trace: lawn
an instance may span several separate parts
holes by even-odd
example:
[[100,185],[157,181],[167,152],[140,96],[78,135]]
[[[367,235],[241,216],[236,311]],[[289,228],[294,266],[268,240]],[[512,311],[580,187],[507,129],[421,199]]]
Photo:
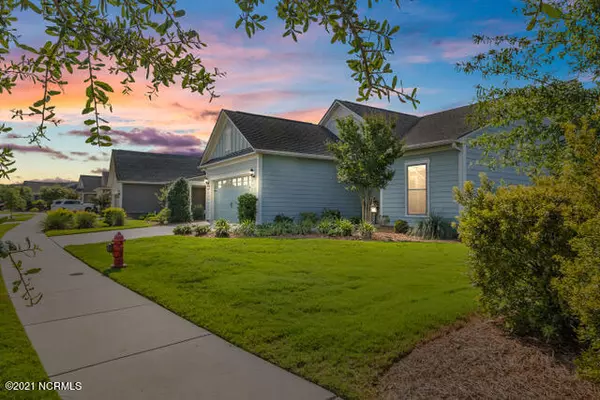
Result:
[[[18,214],[14,213],[12,219],[8,219],[7,221],[16,221],[20,222],[29,220],[30,219],[36,215],[35,213],[28,213]],[[10,214],[6,213],[2,214],[0,214],[0,217],[5,218],[9,218]]]
[[313,239],[218,239],[166,236],[127,241],[125,252],[126,269],[119,271],[106,270],[112,261],[103,244],[68,246],[67,250],[96,269],[106,273],[115,280],[195,323],[241,347],[329,389],[346,398],[370,398],[378,378],[392,363],[430,333],[474,311],[476,294],[465,273],[466,248],[456,243],[395,243]]
[[44,233],[49,237],[54,236],[69,235],[86,233],[95,232],[115,230],[120,230],[138,228],[142,228],[154,226],[155,224],[141,220],[131,219],[125,219],[125,226],[108,226],[101,222],[100,221],[101,226],[96,227],[92,228],[82,229],[51,230]]
[[[0,385],[4,385],[5,381],[32,382],[48,381],[48,377],[22,326],[7,292],[4,282],[0,273]],[[1,386],[0,391],[0,399],[60,399],[56,391],[30,391],[8,392]],[[0,229],[0,237],[12,228],[19,224],[1,224]]]

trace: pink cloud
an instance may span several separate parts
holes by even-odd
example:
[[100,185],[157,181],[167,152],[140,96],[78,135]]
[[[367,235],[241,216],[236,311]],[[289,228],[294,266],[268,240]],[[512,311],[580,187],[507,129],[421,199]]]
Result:
[[404,59],[406,63],[413,64],[426,64],[432,62],[432,60],[429,56],[423,55],[410,55],[412,56],[408,56]]
[[9,148],[18,153],[40,153],[49,155],[52,159],[69,160],[72,159],[65,154],[57,150],[52,149],[47,146],[28,145],[6,144],[0,144],[0,148]]
[[446,60],[455,61],[475,55],[486,50],[486,46],[476,44],[471,40],[444,40],[434,42],[434,45],[442,50],[442,58]]

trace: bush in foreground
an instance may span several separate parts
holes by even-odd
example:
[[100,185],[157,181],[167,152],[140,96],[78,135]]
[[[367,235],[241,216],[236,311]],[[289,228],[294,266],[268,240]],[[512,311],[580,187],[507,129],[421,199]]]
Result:
[[126,216],[125,210],[123,208],[113,207],[108,207],[103,212],[103,219],[105,224],[109,226],[124,226],[125,222]]
[[83,211],[75,212],[74,219],[74,224],[76,228],[80,229],[95,228],[97,220],[97,216],[95,213]]
[[194,229],[194,234],[197,236],[202,236],[207,235],[210,231],[211,230],[210,226],[202,225],[196,225],[198,226],[194,226],[193,231]]
[[230,235],[231,227],[228,221],[224,219],[218,219],[217,221],[216,219],[214,226],[215,236],[221,238],[229,237]]
[[53,211],[49,211],[46,216],[42,223],[44,231],[55,230],[62,230],[71,228],[73,226],[74,218],[74,212],[64,209],[58,209]]
[[238,221],[256,221],[257,204],[258,198],[254,194],[250,193],[246,193],[239,196],[237,200],[238,203],[237,208]]
[[251,237],[256,236],[257,230],[257,228],[255,222],[251,220],[244,220],[236,227],[235,232],[236,235],[247,237]]

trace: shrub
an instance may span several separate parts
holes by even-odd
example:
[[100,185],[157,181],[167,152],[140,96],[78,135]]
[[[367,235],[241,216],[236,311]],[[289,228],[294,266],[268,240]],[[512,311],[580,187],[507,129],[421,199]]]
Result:
[[256,221],[257,204],[258,198],[254,194],[250,193],[246,193],[241,195],[237,199],[237,209],[238,221]]
[[110,207],[103,210],[103,215],[104,223],[110,226],[123,226],[125,223],[126,214],[124,209],[116,207]]
[[198,225],[193,228],[196,236],[202,236],[207,235],[210,231],[210,226],[204,225]]
[[168,223],[170,218],[171,212],[172,211],[168,208],[163,208],[157,215],[156,213],[155,221],[162,225],[164,225]]
[[72,228],[74,219],[74,214],[72,211],[64,209],[59,209],[48,212],[43,222],[43,231],[54,230],[60,230]]
[[411,235],[430,240],[449,239],[453,239],[457,236],[456,232],[449,222],[440,216],[433,214],[421,220],[412,228],[409,231]]
[[268,224],[264,224],[256,225],[256,236],[263,237],[269,236],[273,236],[273,224],[266,223]]
[[410,227],[407,221],[401,220],[396,220],[394,224],[394,231],[395,233],[406,234],[410,231]]
[[169,222],[176,223],[187,222],[191,222],[193,218],[191,210],[191,193],[188,181],[184,178],[179,178],[169,186],[169,189],[167,195],[167,206],[171,213],[170,212]]
[[313,212],[301,212],[300,215],[299,222],[302,223],[306,223],[310,222],[313,226],[317,224],[319,220],[319,218],[317,214]]
[[321,215],[321,219],[341,219],[341,213],[339,210],[329,209],[324,209]]
[[315,225],[316,224],[309,220],[304,221],[297,224],[297,233],[301,235],[307,235],[312,233]]
[[357,231],[359,235],[362,239],[366,239],[369,240],[373,237],[372,236],[375,231],[375,227],[371,224],[367,222],[361,221],[362,222],[357,225]]
[[286,216],[283,214],[280,214],[276,215],[273,222],[276,224],[279,223],[292,223],[294,222],[293,218]]
[[335,233],[340,236],[351,236],[354,228],[354,225],[350,220],[346,219],[340,219],[335,222],[336,231]]
[[361,223],[362,222],[362,218],[358,216],[352,216],[354,217],[350,217],[349,220],[353,225],[357,225]]
[[34,207],[32,208],[28,211],[35,212],[39,212],[40,210],[38,208]]
[[95,213],[83,211],[75,212],[74,219],[74,223],[76,228],[81,229],[92,228],[96,226],[97,219],[97,215]]
[[222,218],[215,221],[215,225],[214,228],[215,232],[215,236],[221,238],[229,237],[230,233],[231,227],[228,221]]
[[381,225],[385,226],[389,225],[390,221],[390,217],[386,215],[382,215],[380,218],[380,221]]
[[35,200],[31,202],[31,206],[38,209],[39,210],[45,210],[47,205],[45,201],[43,200]]
[[481,185],[476,191],[472,182],[466,182],[463,191],[455,191],[456,200],[463,206],[459,219],[460,223],[458,228],[461,240],[469,247],[470,274],[475,285],[481,289],[480,301],[484,309],[495,316],[503,316],[507,327],[518,334],[532,334],[552,340],[571,336],[574,321],[565,310],[565,306],[552,282],[561,276],[558,256],[569,260],[573,255],[568,243],[574,236],[574,231],[565,224],[563,213],[570,201],[568,191],[547,185],[500,187],[494,193],[492,184],[483,175]]
[[335,231],[336,227],[335,221],[331,219],[325,219],[321,220],[317,227],[318,232],[322,234],[329,235],[330,235],[330,233]]
[[246,221],[242,221],[236,228],[235,231],[236,235],[248,237],[251,237],[256,236],[257,229],[254,221],[250,220],[244,220]]
[[198,204],[193,206],[192,213],[193,218],[195,221],[204,220],[205,217],[205,213],[204,206],[200,204]]
[[175,227],[174,226],[173,233],[176,235],[188,235],[192,234],[193,227],[191,225],[187,224],[183,225],[179,225]]

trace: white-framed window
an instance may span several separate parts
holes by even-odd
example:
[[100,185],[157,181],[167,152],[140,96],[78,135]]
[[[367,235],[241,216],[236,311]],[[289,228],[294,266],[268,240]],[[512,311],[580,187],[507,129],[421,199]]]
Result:
[[232,144],[232,132],[231,127],[227,127],[224,133],[224,149],[225,153],[227,153],[231,152]]
[[428,208],[428,174],[429,164],[426,160],[422,162],[418,162],[406,164],[406,215],[427,215],[429,211]]

